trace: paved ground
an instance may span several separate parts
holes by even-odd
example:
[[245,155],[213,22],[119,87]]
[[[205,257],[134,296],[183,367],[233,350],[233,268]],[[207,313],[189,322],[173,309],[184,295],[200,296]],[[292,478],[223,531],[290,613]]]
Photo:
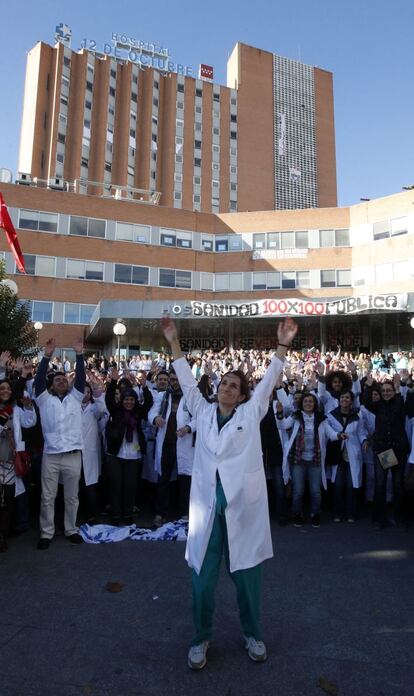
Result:
[[[373,530],[366,519],[354,525],[326,523],[318,530],[273,527],[276,558],[266,563],[264,587],[264,629],[269,655],[267,664],[252,664],[243,650],[232,583],[223,573],[218,589],[215,634],[206,669],[198,674],[186,668],[187,646],[192,633],[188,571],[183,558],[184,546],[181,542],[123,542],[118,544],[73,546],[59,536],[46,553],[35,550],[35,531],[11,540],[9,552],[0,556],[1,603],[0,616],[0,696],[248,696],[323,696],[324,692],[346,696],[414,696],[414,530],[407,532],[392,528],[380,532]],[[125,587],[114,595],[105,589],[107,581],[121,581]]]

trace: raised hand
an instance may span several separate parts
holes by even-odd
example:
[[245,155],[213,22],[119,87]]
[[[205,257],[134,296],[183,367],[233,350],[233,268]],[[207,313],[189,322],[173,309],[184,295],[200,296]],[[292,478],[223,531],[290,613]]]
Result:
[[17,358],[14,363],[14,368],[16,371],[21,372],[24,366],[24,360],[21,358]]
[[44,356],[50,359],[51,358],[56,347],[56,341],[53,337],[48,339],[45,343],[44,348]]
[[77,355],[79,355],[83,354],[84,350],[83,338],[78,338],[73,345],[73,349]]
[[10,359],[11,357],[11,355],[9,351],[4,351],[0,353],[0,366],[5,367]]
[[161,320],[161,328],[164,335],[166,339],[170,344],[178,339],[177,330],[174,321],[169,317],[163,317]]
[[290,346],[296,334],[298,329],[298,325],[292,318],[288,317],[279,323],[277,330],[277,335],[279,344],[283,344],[285,346]]

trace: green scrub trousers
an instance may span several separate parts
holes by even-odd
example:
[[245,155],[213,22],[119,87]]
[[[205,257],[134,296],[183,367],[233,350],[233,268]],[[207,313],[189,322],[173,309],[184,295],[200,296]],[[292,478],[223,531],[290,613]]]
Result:
[[257,640],[261,640],[260,612],[262,566],[259,564],[251,568],[230,572],[228,539],[225,515],[225,510],[227,503],[221,483],[218,479],[216,489],[216,505],[214,521],[205,557],[199,575],[192,569],[193,616],[195,627],[195,635],[191,645],[197,645],[204,641],[210,640],[212,632],[213,615],[215,606],[214,594],[218,580],[222,555],[224,550],[227,571],[236,586],[240,619],[244,636],[253,637]]

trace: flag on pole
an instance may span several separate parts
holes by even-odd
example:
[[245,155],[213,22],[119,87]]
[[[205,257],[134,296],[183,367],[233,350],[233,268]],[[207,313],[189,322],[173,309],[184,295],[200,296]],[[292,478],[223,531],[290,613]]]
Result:
[[1,192],[0,193],[0,228],[4,229],[10,247],[15,258],[17,267],[21,273],[25,273],[25,264],[24,259],[18,239],[17,235]]

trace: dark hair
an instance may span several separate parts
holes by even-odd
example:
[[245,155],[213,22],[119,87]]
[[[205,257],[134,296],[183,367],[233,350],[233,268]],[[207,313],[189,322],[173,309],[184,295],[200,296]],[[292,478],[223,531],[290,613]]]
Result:
[[203,396],[205,398],[210,401],[210,397],[212,396],[213,392],[211,385],[209,385],[209,380],[210,378],[208,374],[203,374],[205,375],[202,375],[197,385],[197,387]]
[[319,402],[316,396],[316,395],[311,392],[303,392],[301,395],[301,399],[299,405],[300,410],[302,410],[303,406],[303,401],[305,397],[310,397],[313,399],[314,405],[314,412],[317,412],[319,408]]
[[351,389],[343,389],[340,394],[340,397],[344,395],[349,394],[351,398],[351,402],[355,401],[354,400],[354,395]]
[[[248,379],[244,372],[240,370],[230,370],[223,375],[222,379],[228,375],[233,375],[239,378],[240,382],[240,393],[245,397],[244,402],[247,402],[250,398],[250,389]],[[220,387],[222,381],[221,379],[219,386]]]
[[160,370],[156,375],[155,379],[157,380],[160,375],[164,375],[168,377],[166,378],[169,378],[169,373],[165,370]]
[[1,379],[0,382],[0,387],[2,384],[6,384],[10,387],[11,391],[11,395],[9,399],[6,403],[7,404],[12,404],[15,400],[16,398],[13,385],[10,381],[9,379]]
[[330,392],[332,392],[332,383],[333,379],[338,378],[342,381],[342,387],[341,392],[347,390],[351,390],[352,384],[352,380],[351,376],[347,373],[343,371],[339,370],[334,370],[336,371],[329,372],[326,378],[326,389]]
[[93,391],[92,388],[89,383],[86,383],[85,386],[85,388],[88,388],[90,392],[90,403],[94,403]]
[[395,387],[394,383],[390,380],[385,380],[385,381],[381,383],[380,388],[380,394],[381,392],[382,386],[387,385],[392,387],[394,392],[395,392]]

